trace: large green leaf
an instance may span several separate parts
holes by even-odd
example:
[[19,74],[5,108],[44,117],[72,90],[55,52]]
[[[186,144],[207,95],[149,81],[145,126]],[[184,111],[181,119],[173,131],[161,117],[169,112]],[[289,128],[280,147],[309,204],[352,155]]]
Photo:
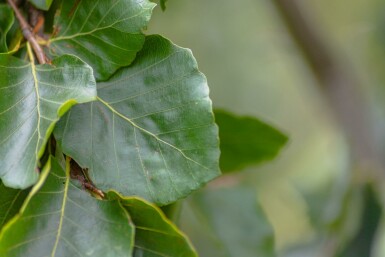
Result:
[[42,10],[46,10],[45,11],[49,10],[50,7],[53,1],[54,0],[29,0],[29,2],[30,2],[36,7]]
[[173,224],[169,221],[158,207],[148,202],[136,197],[128,197],[124,198],[113,191],[109,191],[108,196],[113,199],[119,199],[130,215],[135,226],[135,242],[134,257],[172,256],[195,257],[198,256],[187,237]]
[[274,249],[274,235],[273,230],[257,200],[255,190],[244,186],[237,186],[232,188],[209,188],[201,191],[195,194],[186,201],[182,210],[180,223],[182,228],[186,233],[195,245],[200,256],[205,257],[209,257],[213,256],[218,257],[271,257],[275,256]]
[[219,127],[220,145],[221,152],[220,165],[222,172],[238,171],[250,165],[254,165],[267,160],[273,159],[287,142],[288,138],[279,131],[255,118],[249,117],[238,117],[221,110],[215,110],[215,115],[216,121]]
[[0,230],[20,209],[28,193],[28,190],[22,190],[9,188],[5,187],[3,183],[0,180]]
[[25,188],[36,182],[38,178],[36,167],[43,152],[45,144],[55,124],[64,113],[74,104],[87,102],[96,99],[96,85],[92,73],[92,68],[74,56],[64,56],[52,61],[52,65],[36,65],[32,62],[27,62],[8,55],[0,55],[0,154],[1,158],[0,165],[0,177],[5,185],[14,188]]
[[9,257],[38,257],[49,256],[53,257],[84,256],[102,257],[111,256],[125,256],[129,257],[132,255],[134,230],[133,226],[127,213],[118,201],[101,201],[92,197],[86,192],[75,186],[69,179],[69,168],[68,165],[65,172],[55,159],[51,158],[42,173],[42,177],[38,184],[33,188],[19,215],[12,219],[5,227],[0,236],[0,256]]
[[54,134],[62,145],[63,152],[74,158],[81,166],[89,168],[89,174],[96,185],[106,191],[112,188],[126,195],[137,195],[159,204],[167,204],[187,195],[208,181],[219,175],[218,161],[219,153],[217,128],[214,122],[206,79],[203,74],[198,71],[196,62],[189,50],[178,47],[160,36],[152,36],[147,38],[145,45],[132,66],[119,70],[108,82],[98,84],[98,101],[84,105],[80,105],[70,111]]
[[0,53],[3,53],[8,51],[7,40],[7,34],[11,28],[14,22],[14,17],[13,12],[9,5],[4,4],[0,4]]
[[60,9],[60,14],[55,21],[54,25],[56,33],[50,40],[50,54],[59,55],[65,53],[70,53],[78,56],[92,66],[97,80],[104,80],[111,76],[118,68],[129,65],[134,59],[137,53],[142,47],[145,38],[141,31],[146,27],[155,4],[145,0],[118,0],[114,1],[96,0],[67,0],[62,2]]

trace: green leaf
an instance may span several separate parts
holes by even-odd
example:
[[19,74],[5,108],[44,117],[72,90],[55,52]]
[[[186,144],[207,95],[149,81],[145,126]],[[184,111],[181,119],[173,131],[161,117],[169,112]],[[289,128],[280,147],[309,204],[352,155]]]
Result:
[[0,180],[0,230],[20,209],[29,191],[27,190],[22,190],[9,188],[5,187],[3,183]]
[[219,127],[220,145],[221,152],[220,165],[222,172],[238,171],[250,165],[254,165],[264,161],[273,159],[287,142],[288,138],[280,132],[272,127],[252,117],[238,117],[221,110],[215,110],[215,118]]
[[64,53],[70,53],[78,56],[93,67],[96,79],[99,80],[106,80],[120,67],[129,65],[135,58],[136,54],[142,47],[145,38],[141,31],[147,26],[153,9],[155,5],[147,0],[119,0],[115,1],[95,0],[67,0],[62,2],[60,10],[60,14],[57,18],[54,25],[56,33],[50,40],[50,53],[54,55],[60,55]]
[[74,104],[87,102],[96,99],[96,84],[92,75],[92,68],[74,56],[64,56],[52,61],[52,65],[36,65],[32,62],[28,62],[6,55],[0,55],[0,154],[1,158],[0,167],[0,177],[6,186],[16,188],[26,188],[36,182],[38,178],[36,167],[45,147],[46,142],[60,116]]
[[196,247],[198,252],[202,256],[229,257],[254,257],[258,256],[269,257],[275,256],[274,251],[274,235],[273,230],[257,200],[255,190],[244,186],[238,186],[231,188],[208,188],[193,195],[186,201],[181,214],[180,226],[183,231],[185,231]]
[[7,34],[11,28],[14,22],[14,17],[12,9],[7,5],[5,4],[0,4],[0,53],[3,53],[8,52],[7,39]]
[[98,101],[84,105],[80,105],[70,111],[60,124],[54,135],[61,144],[64,153],[72,157],[83,167],[87,167],[92,180],[101,190],[115,189],[126,195],[137,195],[161,205],[167,204],[185,196],[220,174],[218,166],[219,153],[217,128],[214,122],[206,78],[198,71],[196,62],[190,51],[176,46],[160,36],[150,36],[133,64],[129,67],[120,70],[107,82],[98,84]]
[[51,157],[43,171],[41,180],[32,190],[22,209],[20,214],[8,223],[0,235],[0,256],[13,257],[36,257],[49,256],[53,257],[64,256],[91,256],[95,257],[118,256],[132,256],[134,229],[127,213],[118,201],[101,201],[92,197],[86,192],[75,186],[69,179],[69,162],[65,172],[55,159]]
[[160,0],[161,9],[164,11],[166,8],[166,2],[169,0]]
[[53,0],[29,0],[29,2],[30,2],[37,8],[45,11],[49,10],[49,9],[51,5]]
[[135,236],[135,247],[133,256],[138,257],[169,256],[173,256],[196,257],[197,255],[193,247],[188,239],[176,226],[169,221],[158,207],[148,202],[136,197],[131,197],[123,198],[114,191],[110,191],[107,197],[114,199],[119,199],[130,215],[135,226],[136,233]]

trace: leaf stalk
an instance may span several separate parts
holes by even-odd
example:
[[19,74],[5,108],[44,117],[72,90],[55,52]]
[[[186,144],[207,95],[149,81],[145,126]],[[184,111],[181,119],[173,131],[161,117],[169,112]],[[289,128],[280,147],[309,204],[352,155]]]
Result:
[[16,17],[19,22],[24,38],[29,42],[34,52],[39,63],[42,64],[46,63],[46,60],[45,55],[42,49],[36,39],[32,31],[33,31],[31,27],[27,21],[25,19],[18,8],[13,0],[7,0],[8,4],[10,5],[14,12]]

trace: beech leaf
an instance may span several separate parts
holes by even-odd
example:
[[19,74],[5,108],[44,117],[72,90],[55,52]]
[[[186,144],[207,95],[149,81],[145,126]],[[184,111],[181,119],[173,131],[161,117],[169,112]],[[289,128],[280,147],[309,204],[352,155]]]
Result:
[[55,132],[55,136],[62,146],[63,152],[73,158],[84,168],[88,168],[90,177],[97,186],[103,190],[115,189],[124,195],[137,195],[153,202],[163,205],[188,195],[191,191],[199,188],[205,183],[219,175],[219,152],[217,127],[214,121],[206,78],[199,71],[195,60],[190,51],[179,47],[159,36],[150,36],[133,64],[129,67],[119,70],[108,82],[98,83],[98,101],[78,106],[73,109],[63,118]]
[[243,116],[244,117],[239,117],[222,110],[215,110],[215,115],[216,121],[219,127],[220,143],[221,153],[220,166],[222,172],[230,172],[239,171],[249,166],[258,164],[264,161],[270,160],[276,157],[288,140],[287,136],[271,126],[253,117]]
[[8,52],[7,39],[7,34],[10,30],[14,22],[14,17],[12,9],[7,5],[5,4],[0,4],[0,53],[3,53]]
[[16,214],[17,214],[21,207],[29,191],[27,190],[22,190],[5,187],[4,185],[0,180],[0,229]]
[[63,56],[52,61],[52,65],[36,65],[32,62],[28,62],[8,55],[0,55],[0,157],[0,177],[6,186],[16,188],[27,188],[36,182],[38,178],[37,166],[38,160],[42,155],[47,141],[55,124],[64,113],[75,103],[82,103],[94,100],[96,96],[96,86],[91,67],[79,59],[73,56]]
[[119,199],[128,212],[135,226],[135,240],[134,257],[170,256],[197,257],[197,254],[194,249],[189,240],[163,213],[158,207],[142,199],[135,197],[123,197],[114,191],[110,191],[107,196],[112,199]]
[[97,200],[84,191],[75,186],[69,179],[69,161],[65,171],[52,156],[44,168],[40,180],[31,191],[19,215],[15,216],[4,228],[0,236],[0,256],[15,257],[36,257],[49,256],[53,257],[66,256],[91,256],[95,257],[118,256],[132,257],[134,229],[128,214],[118,201]]
[[60,55],[66,53],[74,54],[92,66],[97,80],[106,80],[120,67],[129,65],[134,59],[137,53],[142,47],[145,37],[141,31],[147,26],[153,9],[156,5],[146,0],[118,0],[114,1],[94,0],[66,0],[62,2],[59,14],[55,20],[54,25],[54,35],[49,41],[50,55]]

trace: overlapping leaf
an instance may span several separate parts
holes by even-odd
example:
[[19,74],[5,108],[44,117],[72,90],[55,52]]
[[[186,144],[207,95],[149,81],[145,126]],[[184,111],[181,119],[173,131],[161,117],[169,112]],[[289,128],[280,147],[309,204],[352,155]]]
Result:
[[195,257],[198,256],[189,241],[178,228],[167,219],[159,208],[139,198],[133,197],[122,198],[116,193],[110,190],[109,197],[113,199],[119,199],[130,215],[135,226],[135,247],[133,256],[137,257],[172,256]]
[[[42,178],[33,190],[22,209],[20,215],[11,220],[9,224],[5,227],[0,236],[0,256],[13,257],[36,257],[49,256],[53,257],[66,256],[91,256],[95,257],[118,256],[132,257],[134,229],[127,213],[118,201],[101,201],[91,197],[88,193],[78,188],[69,181],[69,167],[65,172],[56,160],[51,158],[42,174]],[[43,186],[40,185],[46,180]]]
[[53,1],[54,0],[29,0],[29,2],[30,2],[36,7],[42,10],[46,10],[45,11],[49,10],[50,7]]
[[93,67],[95,76],[98,80],[104,80],[111,76],[118,68],[129,65],[134,59],[137,52],[141,49],[144,42],[144,36],[141,31],[146,27],[151,15],[152,10],[155,5],[147,0],[118,0],[114,1],[94,0],[67,0],[62,2],[60,9],[60,13],[56,20],[54,25],[55,29],[53,38],[49,40],[50,54],[59,55],[65,53],[70,53],[78,56]]
[[198,71],[196,62],[190,51],[176,46],[160,36],[152,36],[147,38],[145,45],[132,65],[119,71],[107,82],[98,84],[98,95],[99,101],[74,107],[63,120],[54,134],[62,145],[64,152],[74,158],[81,166],[89,168],[89,174],[96,185],[106,191],[112,188],[126,195],[138,195],[159,204],[167,204],[187,195],[208,181],[219,175],[218,161],[219,153],[217,128],[214,122],[206,79],[203,74]]
[[14,22],[14,17],[12,9],[7,5],[5,4],[0,4],[0,53],[3,53],[8,52],[7,39],[7,34],[11,28]]
[[5,187],[3,183],[0,180],[0,230],[20,209],[28,193],[28,190],[22,190],[9,188]]
[[91,68],[79,59],[73,56],[63,56],[53,61],[51,65],[38,65],[5,55],[0,55],[0,157],[0,177],[5,185],[14,188],[25,188],[35,183],[38,178],[36,167],[38,163],[38,159],[42,154],[46,142],[60,116],[74,104],[94,100],[96,96],[96,87]]
[[279,152],[286,143],[288,139],[284,134],[269,125],[262,122],[255,118],[249,117],[238,117],[221,110],[215,110],[215,116],[219,129],[221,154],[220,165],[222,172],[238,171],[248,166],[257,164],[267,160],[273,159]]

